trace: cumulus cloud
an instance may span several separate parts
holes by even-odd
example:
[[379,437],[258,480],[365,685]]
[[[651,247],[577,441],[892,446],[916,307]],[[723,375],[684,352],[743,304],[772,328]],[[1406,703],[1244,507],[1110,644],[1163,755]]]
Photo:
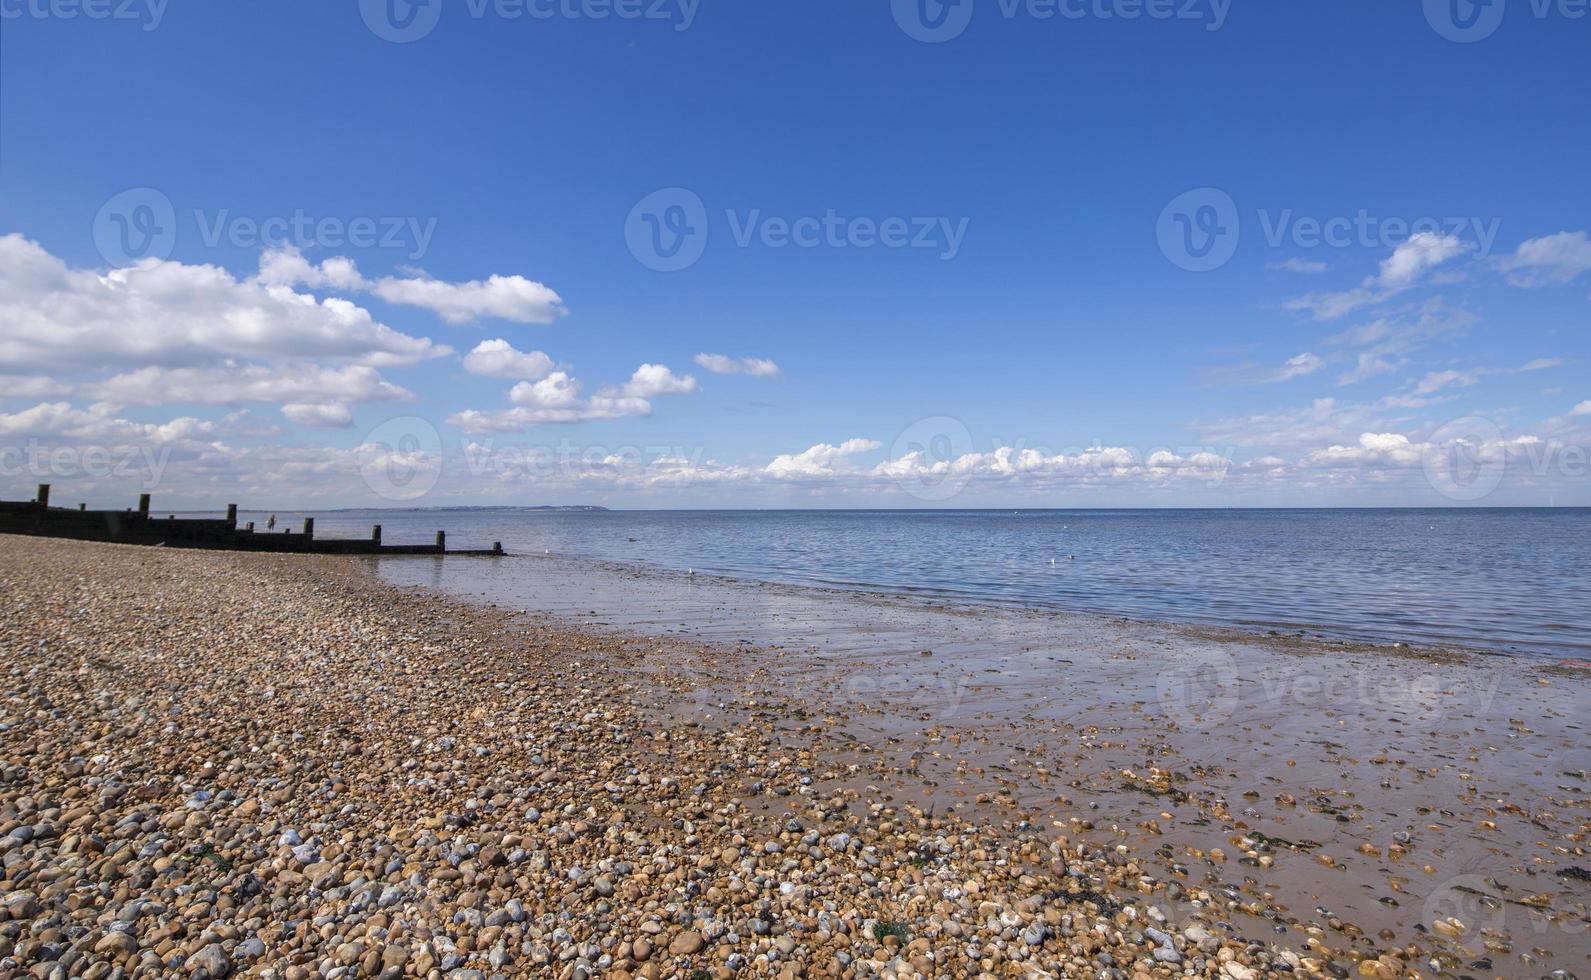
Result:
[[644,398],[612,393],[600,393],[588,399],[582,399],[580,382],[563,371],[556,371],[539,380],[520,382],[509,391],[509,399],[514,408],[495,410],[468,410],[450,415],[447,422],[471,434],[524,431],[535,426],[546,424],[568,424],[586,421],[649,416],[652,410],[650,402]]
[[1405,435],[1394,433],[1363,433],[1355,445],[1335,445],[1312,453],[1306,458],[1306,462],[1314,465],[1379,460],[1408,464],[1420,462],[1421,447],[1414,445]]
[[383,379],[374,368],[364,365],[325,366],[286,363],[269,365],[228,363],[210,367],[186,368],[147,367],[117,375],[90,388],[98,398],[118,403],[147,405],[174,403],[226,405],[252,401],[280,403],[293,402],[374,402],[411,400],[413,396],[406,390]]
[[521,382],[510,389],[510,400],[518,406],[532,408],[569,408],[579,403],[580,383],[565,372],[557,371],[536,382]]
[[258,279],[267,284],[282,286],[304,285],[313,288],[329,288],[344,291],[358,291],[367,287],[353,260],[343,257],[330,257],[317,266],[306,259],[296,246],[287,246],[279,249],[268,250],[261,257]]
[[87,409],[79,409],[66,402],[42,403],[16,413],[0,414],[0,437],[35,436],[54,436],[73,441],[126,441],[164,444],[216,433],[218,426],[214,422],[185,417],[162,423],[139,423],[116,417],[114,406],[99,404]]
[[486,280],[455,283],[429,278],[383,278],[371,284],[370,292],[391,303],[415,306],[431,310],[452,325],[472,324],[487,317],[529,324],[547,324],[566,312],[562,299],[549,287],[520,276],[493,275]]
[[780,367],[772,360],[750,357],[736,358],[721,354],[698,353],[693,360],[702,368],[712,373],[730,375],[740,374],[761,377],[775,377],[781,373]]
[[1014,485],[1050,486],[1136,480],[1151,484],[1179,478],[1220,480],[1232,464],[1228,457],[1208,449],[1179,452],[1168,449],[1151,450],[1147,455],[1126,447],[1093,446],[1073,451],[1051,452],[1037,448],[1002,446],[988,452],[972,452],[949,458],[935,458],[922,451],[914,451],[878,464],[872,474],[902,483],[925,485],[968,482],[977,479],[1002,481]]
[[354,261],[341,257],[329,258],[317,265],[307,260],[296,247],[288,246],[266,252],[261,259],[258,281],[279,286],[305,285],[314,288],[329,288],[347,292],[367,292],[393,304],[413,306],[430,310],[451,324],[463,326],[489,317],[527,324],[549,324],[567,311],[560,296],[551,288],[521,276],[493,275],[483,281],[447,282],[416,271],[407,277],[368,279],[360,274]]
[[0,374],[0,398],[50,398],[68,395],[73,391],[72,387],[49,377],[36,375],[30,376],[22,375]]
[[1529,288],[1556,283],[1566,283],[1591,270],[1591,241],[1585,231],[1564,232],[1529,240],[1521,244],[1514,255],[1499,258],[1498,265],[1512,285]]
[[677,375],[665,365],[647,363],[640,366],[622,389],[622,395],[637,398],[650,398],[665,395],[693,393],[698,390],[698,383],[694,377]]
[[838,445],[824,443],[816,445],[800,453],[781,455],[777,457],[764,468],[768,475],[781,478],[816,478],[833,476],[836,472],[836,465],[842,462],[845,458],[881,448],[881,443],[863,438],[852,438]]
[[1570,416],[1584,416],[1591,415],[1591,400],[1579,402],[1570,412]]
[[1379,272],[1364,279],[1357,288],[1339,292],[1312,293],[1289,301],[1284,305],[1286,309],[1311,313],[1317,320],[1336,320],[1365,307],[1381,303],[1416,286],[1431,271],[1451,260],[1472,250],[1472,246],[1456,236],[1432,232],[1424,232],[1414,235],[1395,248],[1392,254],[1382,261]]
[[488,377],[535,381],[544,378],[552,372],[555,366],[551,357],[540,351],[523,352],[516,349],[505,339],[496,339],[481,342],[462,359],[465,370],[477,375]]
[[133,365],[194,365],[237,357],[293,356],[305,359],[341,359],[376,365],[410,364],[449,352],[429,339],[404,335],[376,321],[369,312],[342,298],[316,299],[285,286],[235,278],[221,267],[152,260],[104,273],[73,269],[27,238],[15,234],[0,236],[0,368],[55,368],[78,371]]
[[337,428],[350,428],[354,425],[351,409],[347,404],[335,402],[325,403],[291,403],[283,405],[281,411],[286,418],[301,425],[314,427]]

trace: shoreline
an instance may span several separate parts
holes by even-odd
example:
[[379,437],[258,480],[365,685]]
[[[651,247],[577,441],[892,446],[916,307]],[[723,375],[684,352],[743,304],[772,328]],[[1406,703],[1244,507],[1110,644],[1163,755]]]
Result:
[[[779,607],[766,627],[787,637],[781,645],[725,644],[707,631],[653,635],[543,614],[513,614],[379,583],[365,561],[149,550],[0,538],[7,602],[0,634],[18,657],[3,704],[5,870],[0,960],[49,952],[32,927],[57,915],[74,924],[53,941],[79,959],[182,972],[226,960],[225,972],[308,977],[325,964],[402,975],[486,975],[789,976],[1138,975],[1533,975],[1586,970],[1586,883],[1557,873],[1586,867],[1585,678],[1509,658],[1528,686],[1470,664],[1425,662],[1434,683],[1387,705],[1322,688],[1310,718],[1294,684],[1258,713],[1243,698],[1250,687],[1298,676],[1252,639],[1179,647],[1143,624],[1106,625],[1025,648],[996,615],[971,614],[977,635],[923,650],[890,647],[910,623],[875,624],[874,655],[842,659],[787,642],[802,634],[799,608]],[[1276,772],[1243,770],[1269,803],[1232,791],[1243,749],[1255,740],[1288,743],[1301,757]],[[1416,820],[1466,826],[1394,830],[1378,807],[1414,799],[1449,799]],[[1423,905],[1451,901],[1464,932],[1422,923]],[[70,908],[66,897],[97,881],[114,882],[111,895]],[[1398,670],[1358,664],[1365,691]],[[1316,725],[1333,732],[1335,748],[1307,755]],[[1235,702],[1223,689],[1224,653],[1239,671]],[[1345,846],[1360,836],[1381,841],[1374,861]],[[1424,744],[1406,730],[1422,720],[1438,724]],[[637,618],[656,598],[630,586]],[[1385,794],[1359,761],[1398,784]],[[171,711],[197,726],[166,731]],[[1525,708],[1529,722],[1489,724]],[[1457,684],[1469,713],[1452,713]],[[104,787],[128,787],[107,805]]]
[[[1334,632],[1340,628],[1311,623],[1221,623],[1211,620],[1172,620],[1085,609],[1071,609],[1032,604],[1018,599],[982,598],[927,590],[891,589],[867,583],[844,584],[774,580],[726,572],[676,568],[640,560],[627,561],[577,554],[518,554],[503,556],[507,561],[566,563],[642,579],[669,580],[684,576],[733,589],[814,597],[837,603],[863,603],[883,607],[894,606],[951,616],[1013,615],[1053,621],[1059,627],[1081,623],[1107,627],[1125,625],[1292,649],[1299,646],[1396,657],[1458,661],[1479,658],[1517,658],[1529,666],[1568,667],[1591,663],[1567,656],[1461,644],[1380,640]],[[372,561],[382,581],[390,581],[378,569],[391,566],[391,560]],[[471,596],[441,588],[444,593],[468,602],[478,601]],[[409,577],[395,577],[391,581],[406,583]],[[1582,648],[1591,651],[1591,642]]]

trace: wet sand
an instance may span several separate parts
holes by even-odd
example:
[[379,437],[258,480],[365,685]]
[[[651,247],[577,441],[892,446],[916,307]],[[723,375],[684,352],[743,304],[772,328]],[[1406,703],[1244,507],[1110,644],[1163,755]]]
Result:
[[750,583],[569,558],[536,556],[495,563],[385,562],[381,576],[600,630],[673,637],[702,721],[759,698],[802,704],[817,724],[854,744],[883,799],[911,801],[976,819],[1054,827],[1101,845],[1125,844],[1168,880],[1217,892],[1249,935],[1309,935],[1368,950],[1390,945],[1447,952],[1458,974],[1509,976],[1591,973],[1586,840],[1591,814],[1591,670],[1546,659],[1360,644],[1011,610],[951,608],[905,598]]

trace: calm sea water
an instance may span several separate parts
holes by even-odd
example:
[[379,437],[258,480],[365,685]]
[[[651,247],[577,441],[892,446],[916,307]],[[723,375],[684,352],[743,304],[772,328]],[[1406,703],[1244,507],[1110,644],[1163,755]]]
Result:
[[[580,556],[784,583],[907,594],[955,603],[1016,605],[1171,621],[1282,630],[1306,629],[1334,637],[1458,646],[1582,658],[1591,648],[1591,509],[1308,510],[548,512],[515,509],[341,512],[316,514],[318,536],[367,536],[372,523],[381,523],[388,543],[430,541],[439,527],[448,531],[450,547],[486,547],[500,539],[510,552]],[[296,526],[302,515],[278,515]]]

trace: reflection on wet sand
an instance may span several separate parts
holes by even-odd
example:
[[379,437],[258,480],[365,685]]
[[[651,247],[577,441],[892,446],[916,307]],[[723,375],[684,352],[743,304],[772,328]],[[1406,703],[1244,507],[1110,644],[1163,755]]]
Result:
[[1177,883],[1171,897],[1201,888],[1222,896],[1235,916],[1253,912],[1250,935],[1301,929],[1331,941],[1448,951],[1467,972],[1502,976],[1584,971],[1591,946],[1585,847],[1591,785],[1586,672],[1549,661],[1322,642],[1093,617],[939,606],[895,598],[670,574],[580,559],[537,557],[500,563],[382,562],[380,574],[397,585],[422,585],[596,630],[674,637],[657,654],[689,678],[690,710],[705,720],[772,699],[808,706],[810,722],[853,741],[862,782],[880,798],[1035,826],[1055,823],[1078,838],[1153,855]]

